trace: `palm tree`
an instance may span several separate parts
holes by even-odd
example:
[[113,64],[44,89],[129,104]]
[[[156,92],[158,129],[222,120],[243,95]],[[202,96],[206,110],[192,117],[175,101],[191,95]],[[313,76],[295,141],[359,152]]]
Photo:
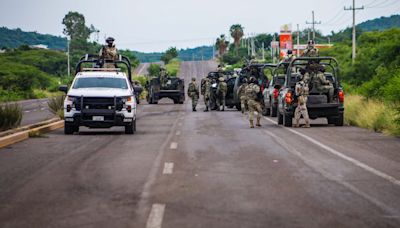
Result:
[[223,35],[220,35],[220,37],[216,39],[216,47],[219,52],[219,56],[222,57],[224,55],[229,44],[228,40],[227,42],[225,36],[225,35],[221,34]]
[[236,54],[238,54],[238,52],[240,45],[240,41],[244,34],[243,30],[244,28],[239,24],[235,24],[230,27],[230,33],[233,38],[234,38],[234,42],[236,51]]

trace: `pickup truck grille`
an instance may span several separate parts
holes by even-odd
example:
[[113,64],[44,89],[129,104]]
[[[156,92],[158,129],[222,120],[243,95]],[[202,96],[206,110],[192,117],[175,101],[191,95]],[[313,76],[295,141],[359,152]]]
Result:
[[77,99],[75,105],[76,110],[80,111],[82,110],[82,106],[83,104],[83,109],[91,109],[104,110],[108,109],[109,110],[114,110],[115,106],[117,111],[121,111],[123,107],[123,102],[121,98],[115,98],[115,102],[113,98],[89,98],[83,97]]

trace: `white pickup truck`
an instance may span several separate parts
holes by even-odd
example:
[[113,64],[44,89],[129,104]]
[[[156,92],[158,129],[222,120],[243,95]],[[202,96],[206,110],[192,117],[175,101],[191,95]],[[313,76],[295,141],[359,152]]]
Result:
[[67,86],[60,86],[60,91],[67,93],[64,103],[64,119],[65,123],[64,134],[72,134],[79,131],[79,126],[85,126],[91,128],[109,128],[115,126],[125,126],[125,134],[133,134],[136,130],[136,114],[137,102],[133,87],[130,80],[130,73],[128,76],[118,68],[82,68],[79,66],[75,77],[69,90]]

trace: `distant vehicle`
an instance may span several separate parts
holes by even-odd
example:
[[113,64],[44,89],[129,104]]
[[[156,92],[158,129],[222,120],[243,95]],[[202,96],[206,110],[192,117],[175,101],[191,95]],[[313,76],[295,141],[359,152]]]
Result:
[[[235,105],[233,97],[233,91],[234,85],[236,78],[232,75],[234,75],[234,71],[227,71],[221,72],[213,71],[208,73],[207,78],[211,79],[211,86],[210,95],[209,106],[211,110],[217,110],[217,89],[219,82],[219,77],[223,76],[225,79],[226,84],[227,82],[227,92],[225,100],[225,103],[228,108],[233,108]],[[201,84],[205,83],[202,79]]]
[[[276,65],[267,63],[268,64],[254,63],[242,69],[239,75],[235,80],[234,85],[232,92],[233,102],[237,109],[240,111],[241,107],[240,100],[237,93],[240,86],[243,84],[244,78],[248,78],[246,79],[249,80],[250,76],[254,76],[257,80],[261,90],[258,98],[259,102],[261,102],[263,109],[263,115],[266,115],[267,110],[266,109],[264,104],[264,100],[262,96],[263,93],[265,89],[268,85],[268,77],[265,75],[264,70],[266,68],[270,70],[272,75],[272,71]],[[257,73],[253,74],[252,75],[251,70],[255,70],[256,72]]]
[[287,67],[289,63],[283,63],[283,62],[271,69],[273,69],[272,74],[272,78],[269,83],[266,89],[264,89],[263,94],[263,98],[265,106],[266,116],[277,117],[278,97],[280,88],[281,88],[285,81],[285,74]]
[[173,100],[174,104],[183,104],[185,100],[185,89],[184,80],[176,77],[167,76],[165,85],[163,86],[161,82],[160,77],[150,76],[146,83],[146,87],[148,94],[146,98],[149,104],[157,104],[160,99],[165,98],[169,98]]
[[[110,60],[105,60],[105,64],[114,64],[116,68],[100,68],[100,62],[97,55],[84,55],[76,66],[76,75],[69,90],[66,85],[60,86],[59,90],[65,92],[67,95],[64,102],[64,120],[65,124],[64,131],[65,134],[72,134],[79,131],[79,126],[85,126],[91,128],[109,128],[115,126],[125,126],[125,134],[133,134],[136,130],[136,108],[137,104],[134,89],[131,83],[131,65],[129,59],[123,56],[119,56],[119,60],[114,61]],[[123,72],[119,66],[123,67],[127,69],[127,74]],[[89,65],[91,68],[82,68],[83,65]]]
[[334,88],[334,95],[331,102],[328,102],[328,95],[320,93],[311,85],[309,86],[310,90],[307,103],[308,113],[311,119],[322,118],[327,118],[329,124],[333,124],[337,126],[343,126],[344,120],[344,93],[339,81],[339,68],[338,63],[333,57],[302,57],[294,59],[288,66],[284,84],[279,92],[278,101],[278,124],[282,124],[287,127],[291,127],[295,109],[297,106],[297,98],[295,94],[295,86],[299,79],[300,71],[299,73],[300,68],[305,69],[310,61],[317,62],[327,70],[324,74],[327,80],[331,82]]

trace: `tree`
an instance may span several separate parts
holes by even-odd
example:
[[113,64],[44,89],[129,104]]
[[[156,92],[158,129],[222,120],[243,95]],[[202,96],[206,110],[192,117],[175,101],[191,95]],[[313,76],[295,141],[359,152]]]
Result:
[[239,24],[235,24],[230,27],[230,33],[233,38],[234,38],[234,42],[235,46],[236,54],[238,54],[238,50],[240,46],[240,41],[244,34],[243,29],[243,27]]
[[166,64],[167,64],[174,58],[178,57],[178,49],[177,51],[176,47],[170,47],[165,53],[165,54],[161,56],[161,60]]
[[64,35],[70,36],[71,40],[87,40],[93,30],[92,30],[85,25],[85,17],[81,14],[77,12],[72,12],[70,11],[63,19],[62,23],[65,27],[63,31]]
[[216,47],[219,52],[219,56],[222,57],[225,53],[229,44],[229,43],[230,42],[226,41],[226,38],[224,34],[223,34],[221,35],[220,36],[220,37],[216,39]]

